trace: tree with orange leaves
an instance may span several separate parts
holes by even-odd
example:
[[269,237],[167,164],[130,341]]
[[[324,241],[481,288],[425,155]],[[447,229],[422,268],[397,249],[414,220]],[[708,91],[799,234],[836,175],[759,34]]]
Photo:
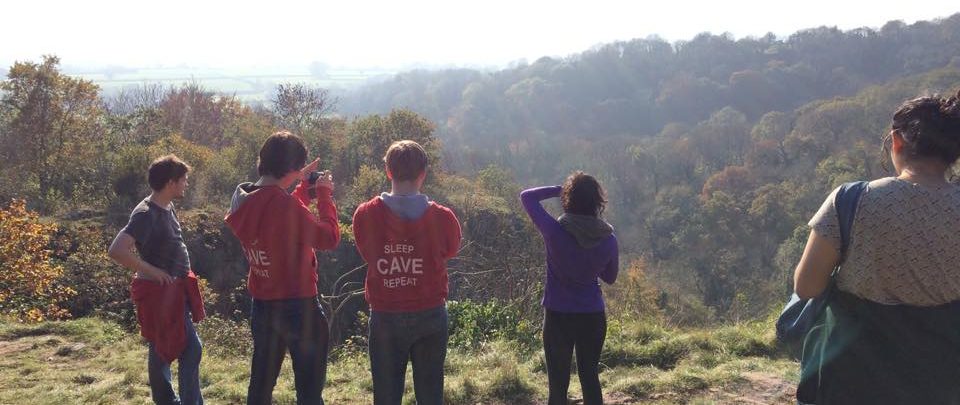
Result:
[[76,293],[70,288],[59,284],[58,280],[63,272],[63,268],[51,262],[50,240],[57,229],[57,225],[42,222],[37,214],[27,209],[24,201],[14,199],[6,209],[0,209],[0,313],[12,316],[21,320],[33,322],[68,317],[69,313],[59,305]]

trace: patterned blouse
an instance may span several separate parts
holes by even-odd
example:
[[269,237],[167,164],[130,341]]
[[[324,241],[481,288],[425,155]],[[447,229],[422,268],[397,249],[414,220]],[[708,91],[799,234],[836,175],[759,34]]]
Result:
[[[891,177],[872,181],[862,195],[852,229],[852,237],[847,259],[836,281],[839,289],[879,303],[930,306],[947,303],[960,299],[960,186],[950,184],[937,187],[925,186]],[[833,202],[835,189],[808,223],[817,234],[832,240],[840,247],[839,223]]]

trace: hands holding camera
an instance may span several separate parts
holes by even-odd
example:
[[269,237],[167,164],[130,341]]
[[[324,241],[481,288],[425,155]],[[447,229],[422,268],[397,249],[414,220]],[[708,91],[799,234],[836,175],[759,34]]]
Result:
[[334,189],[334,185],[332,177],[332,173],[330,170],[318,171],[316,170],[319,164],[319,157],[301,169],[301,181],[305,182],[312,188],[318,187],[328,189],[331,193]]

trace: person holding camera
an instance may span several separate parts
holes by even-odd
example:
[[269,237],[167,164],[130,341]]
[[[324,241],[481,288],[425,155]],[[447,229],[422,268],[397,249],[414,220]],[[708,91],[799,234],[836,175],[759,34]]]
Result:
[[[332,196],[334,185],[329,171],[317,172],[318,159],[305,166],[307,151],[301,137],[282,130],[270,136],[260,149],[258,164],[259,179],[254,183],[243,183],[238,186],[232,198],[230,211],[225,218],[226,223],[240,241],[249,266],[248,288],[252,297],[251,326],[254,345],[247,404],[271,404],[273,390],[285,355],[288,350],[292,358],[298,404],[323,404],[322,392],[325,382],[329,334],[327,319],[318,301],[316,250],[332,250],[339,244],[340,234],[336,208]],[[298,181],[298,185],[291,194],[286,191]],[[311,202],[316,209],[315,213],[310,207]]]

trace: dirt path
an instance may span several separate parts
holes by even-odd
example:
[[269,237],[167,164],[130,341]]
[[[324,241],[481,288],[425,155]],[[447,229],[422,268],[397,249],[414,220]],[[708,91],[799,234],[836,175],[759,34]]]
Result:
[[[795,384],[780,377],[771,374],[756,372],[750,372],[741,375],[746,381],[723,388],[712,388],[708,390],[689,394],[669,393],[657,394],[649,398],[639,400],[622,393],[605,393],[604,405],[642,404],[646,403],[657,404],[683,404],[695,401],[701,403],[757,405],[780,405],[795,404]],[[583,400],[578,399],[569,403],[573,405],[583,405]],[[535,405],[545,405],[545,402],[539,402]]]
[[752,372],[742,375],[747,381],[733,387],[729,387],[719,392],[716,398],[718,403],[729,404],[755,404],[759,405],[780,404],[795,404],[795,383],[785,380],[778,376],[762,373]]

